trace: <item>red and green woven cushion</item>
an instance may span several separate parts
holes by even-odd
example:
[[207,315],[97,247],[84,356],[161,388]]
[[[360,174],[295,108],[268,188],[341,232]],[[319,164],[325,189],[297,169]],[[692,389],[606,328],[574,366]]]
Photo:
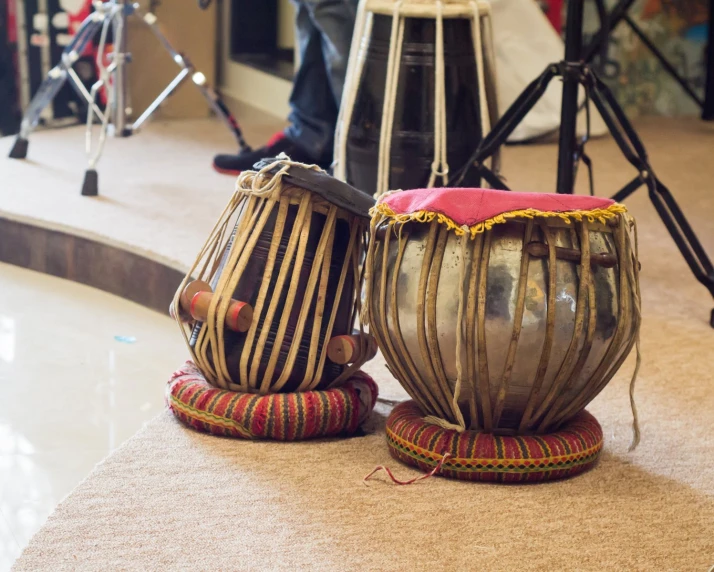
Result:
[[216,388],[210,385],[195,365],[189,361],[173,375],[169,382],[166,395],[168,407],[181,422],[194,429],[218,435],[250,439],[270,439],[288,441],[353,434],[373,410],[378,394],[377,384],[364,372],[358,372],[344,384],[327,390],[296,393],[281,393],[262,395],[235,392]]
[[603,433],[598,421],[586,411],[581,412],[555,432],[537,436],[501,436],[475,431],[459,432],[442,428],[424,421],[422,412],[414,401],[407,401],[394,408],[387,421],[387,442],[391,453],[395,458],[428,471],[433,469],[447,452],[449,456],[439,471],[439,475],[463,480],[509,482],[521,482],[555,480],[576,475],[588,470],[596,463],[603,446]]

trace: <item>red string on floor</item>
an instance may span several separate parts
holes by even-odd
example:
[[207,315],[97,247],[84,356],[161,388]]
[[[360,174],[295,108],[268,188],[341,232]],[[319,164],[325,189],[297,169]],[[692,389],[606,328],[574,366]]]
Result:
[[446,460],[451,457],[451,453],[445,453],[434,468],[429,472],[420,476],[404,481],[397,479],[389,468],[383,465],[378,466],[363,479],[365,483],[375,474],[381,470],[384,470],[390,478],[394,484],[401,485],[409,485],[422,480],[427,479],[437,474],[441,469]]

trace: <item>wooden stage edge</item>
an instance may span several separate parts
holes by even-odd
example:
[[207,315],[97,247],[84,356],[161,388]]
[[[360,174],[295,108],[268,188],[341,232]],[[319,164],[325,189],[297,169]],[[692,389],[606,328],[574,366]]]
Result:
[[0,214],[0,262],[7,263],[87,285],[121,297],[167,315],[169,306],[177,288],[184,276],[183,272],[164,263],[99,240],[72,234],[71,229],[60,230],[44,227],[36,222],[16,220]]

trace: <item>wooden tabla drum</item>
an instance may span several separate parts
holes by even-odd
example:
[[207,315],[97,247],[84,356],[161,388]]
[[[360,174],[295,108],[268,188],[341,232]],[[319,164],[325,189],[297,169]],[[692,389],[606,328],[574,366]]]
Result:
[[606,386],[634,346],[640,326],[638,264],[630,239],[630,220],[623,206],[610,200],[593,197],[520,193],[477,189],[413,190],[385,195],[375,207],[367,262],[366,295],[366,318],[390,369],[430,421],[460,431],[473,430],[500,435],[539,435],[556,430],[580,412]]
[[359,5],[335,140],[335,176],[366,192],[378,196],[389,189],[447,185],[449,171],[455,172],[464,166],[473,151],[498,118],[494,56],[489,3],[481,1],[455,0],[362,0]]
[[194,264],[177,291],[171,310],[180,324],[193,359],[210,384],[233,391],[263,394],[281,392],[322,390],[348,378],[373,353],[366,335],[352,331],[360,312],[361,262],[363,258],[372,198],[316,169],[281,158],[256,165],[257,171],[243,172],[237,182],[235,193]]

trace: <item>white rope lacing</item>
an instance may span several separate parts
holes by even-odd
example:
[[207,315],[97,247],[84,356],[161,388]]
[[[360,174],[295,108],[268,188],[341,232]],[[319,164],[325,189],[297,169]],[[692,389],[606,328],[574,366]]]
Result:
[[392,25],[390,46],[388,58],[384,99],[381,125],[378,164],[377,187],[375,198],[380,196],[389,189],[390,161],[394,114],[396,106],[396,95],[401,56],[403,44],[404,26],[404,18],[400,15],[401,0],[394,5],[392,16]]
[[333,171],[334,176],[342,181],[346,181],[346,149],[347,137],[352,119],[353,112],[368,50],[373,21],[372,13],[367,11],[365,7],[367,0],[360,0],[358,6],[351,44],[350,55],[346,72],[346,80],[336,126]]
[[441,177],[443,186],[448,185],[448,178],[449,168],[447,160],[447,128],[446,123],[445,76],[443,19],[443,6],[442,1],[438,0],[436,4],[436,14],[435,27],[436,31],[435,42],[435,86],[434,109],[434,157],[431,167],[431,172],[428,183],[428,187],[434,187],[437,177]]

